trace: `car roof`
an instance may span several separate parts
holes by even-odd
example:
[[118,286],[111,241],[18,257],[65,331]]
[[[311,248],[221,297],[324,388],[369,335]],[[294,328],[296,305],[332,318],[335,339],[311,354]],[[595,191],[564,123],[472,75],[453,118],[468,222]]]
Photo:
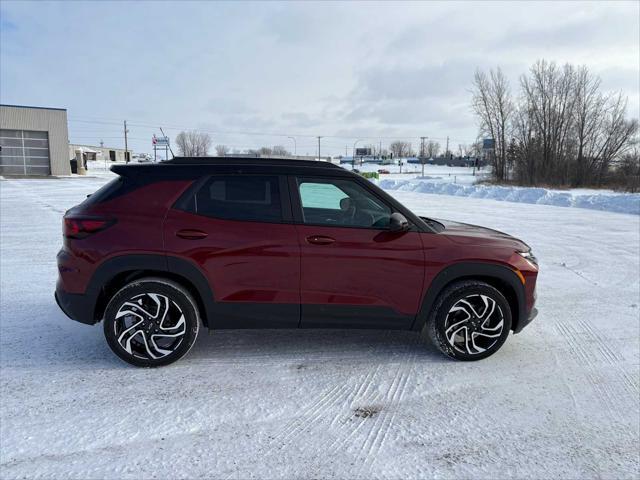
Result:
[[200,176],[204,174],[223,173],[251,173],[328,175],[333,176],[348,176],[353,174],[340,166],[324,161],[302,160],[287,158],[233,157],[175,157],[171,159],[155,163],[116,165],[111,167],[112,171],[123,176],[136,176],[140,174],[167,177]]
[[225,156],[219,157],[173,157],[172,159],[160,162],[160,165],[240,165],[283,166],[310,167],[316,168],[320,167],[341,168],[333,163],[321,160],[302,160],[294,158],[280,157],[275,158],[255,157],[248,156],[246,157],[233,157]]

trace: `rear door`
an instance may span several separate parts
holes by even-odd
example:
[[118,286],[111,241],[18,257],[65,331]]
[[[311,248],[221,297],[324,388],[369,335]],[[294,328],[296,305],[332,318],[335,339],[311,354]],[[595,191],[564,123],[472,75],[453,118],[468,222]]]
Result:
[[301,327],[340,327],[401,329],[410,327],[419,308],[424,278],[424,255],[420,235],[417,231],[391,232],[388,228],[393,209],[354,178],[290,177],[289,181],[301,252]]
[[295,328],[299,325],[300,250],[295,227],[292,222],[286,179],[275,175],[253,175],[244,173],[216,175],[203,179],[194,186],[190,195],[168,212],[164,227],[165,246],[168,253],[184,257],[197,265],[206,276],[212,289],[217,317],[209,320],[212,328]]

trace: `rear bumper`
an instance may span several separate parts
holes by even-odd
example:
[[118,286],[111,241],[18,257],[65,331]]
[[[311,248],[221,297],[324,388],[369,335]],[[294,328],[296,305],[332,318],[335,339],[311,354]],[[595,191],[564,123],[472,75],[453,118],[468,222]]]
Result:
[[71,319],[85,324],[92,325],[96,323],[93,317],[94,306],[84,294],[69,294],[59,287],[57,287],[54,295],[57,303],[61,310]]

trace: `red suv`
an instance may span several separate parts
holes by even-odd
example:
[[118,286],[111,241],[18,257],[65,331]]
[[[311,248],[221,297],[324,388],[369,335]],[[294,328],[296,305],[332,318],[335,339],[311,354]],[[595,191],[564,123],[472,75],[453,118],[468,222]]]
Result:
[[537,314],[534,305],[538,265],[527,244],[504,233],[469,225],[417,216],[375,185],[358,175],[329,163],[293,160],[220,158],[177,158],[160,164],[111,167],[119,176],[64,215],[64,244],[57,257],[59,273],[55,296],[61,309],[72,319],[91,325],[103,320],[106,341],[117,356],[136,366],[161,366],[183,357],[195,342],[201,323],[209,329],[254,328],[369,328],[425,331],[438,349],[459,360],[478,360],[497,352],[511,331],[518,332]]

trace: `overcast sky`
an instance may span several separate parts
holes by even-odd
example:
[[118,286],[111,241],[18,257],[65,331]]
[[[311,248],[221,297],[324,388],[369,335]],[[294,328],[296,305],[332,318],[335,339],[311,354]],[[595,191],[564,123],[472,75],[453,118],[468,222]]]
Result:
[[150,137],[161,125],[172,139],[182,127],[210,131],[214,142],[240,149],[280,143],[293,150],[293,141],[286,136],[296,136],[298,154],[316,153],[315,135],[322,135],[322,153],[341,154],[359,138],[362,144],[406,137],[416,145],[421,134],[444,143],[448,135],[452,145],[474,142],[478,126],[470,111],[470,86],[474,70],[501,66],[512,80],[512,89],[517,90],[518,77],[538,58],[586,65],[601,76],[605,89],[622,90],[629,96],[631,117],[640,113],[640,2],[496,3],[328,3],[100,2],[33,3],[1,1],[0,103],[68,108],[71,142],[123,146],[120,122],[127,118],[134,151],[151,152]]

